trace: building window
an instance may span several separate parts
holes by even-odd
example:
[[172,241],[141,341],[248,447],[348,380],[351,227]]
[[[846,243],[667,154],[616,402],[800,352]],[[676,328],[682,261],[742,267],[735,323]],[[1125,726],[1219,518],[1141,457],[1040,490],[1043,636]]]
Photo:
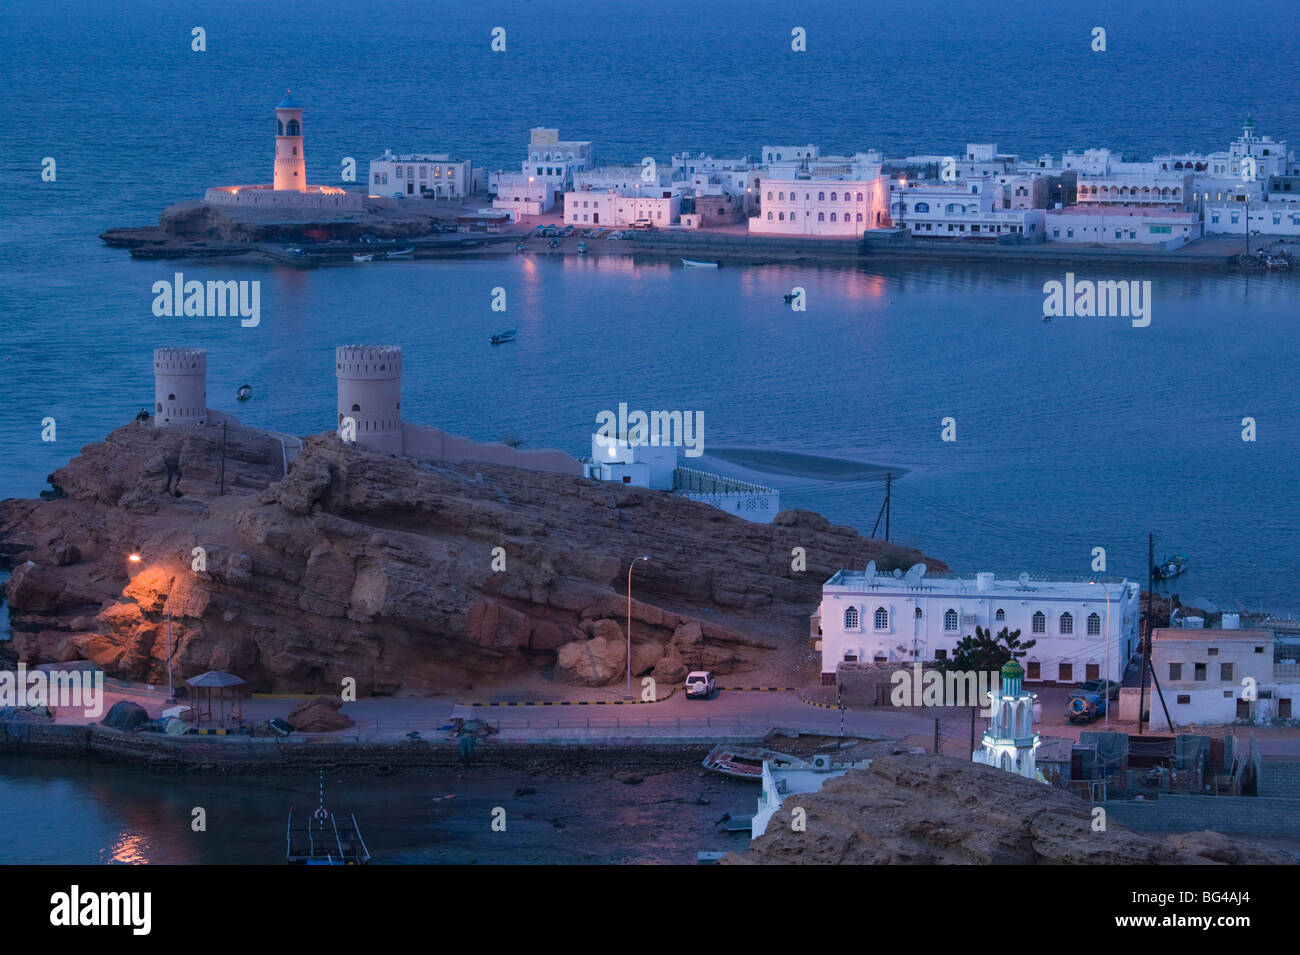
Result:
[[1194,664],[1194,680],[1199,682],[1207,680],[1207,664],[1202,662],[1198,662]]
[[1031,680],[1040,680],[1041,664],[1036,661],[1031,661],[1027,663],[1026,672],[1026,679]]
[[1088,663],[1085,668],[1085,679],[1090,680],[1097,680],[1100,676],[1098,664]]
[[824,201],[825,199],[825,194],[824,192],[820,192],[819,191],[818,196],[819,201]]
[[945,612],[944,619],[944,630],[947,632],[954,632],[958,630],[959,620],[957,612],[953,609],[949,609]]
[[1059,619],[1059,632],[1063,635],[1072,635],[1073,631],[1073,620],[1072,615],[1067,612],[1062,614]]
[[774,219],[774,215],[770,210],[767,214],[767,218],[770,222]]
[[[780,212],[782,213],[778,213],[778,221],[784,221],[785,217],[784,212]],[[793,218],[793,213],[792,216]]]
[[861,213],[857,213],[856,216],[856,221],[860,223],[864,221],[863,218],[863,214]]
[[836,219],[837,214],[833,211],[830,215],[830,221],[833,222],[837,222],[837,217]]
[[1233,663],[1228,662],[1220,664],[1220,680],[1226,682],[1232,682],[1234,678],[1234,667]]
[[778,193],[778,198],[782,201],[784,201],[784,193],[783,191]]
[[862,192],[858,192],[856,198],[858,202],[860,202],[864,201],[864,197]]
[[935,654],[935,660],[947,660],[947,649],[936,649]]
[[1177,695],[1177,703],[1184,705],[1190,704],[1191,700],[1190,695]]
[[1073,681],[1073,672],[1072,663],[1060,663],[1058,666],[1058,682],[1068,683]]
[[915,619],[919,620],[923,618],[923,611],[921,607],[916,607],[914,613]]
[[1089,636],[1098,636],[1101,632],[1101,620],[1099,615],[1094,612],[1087,619],[1087,632]]
[[830,201],[835,202],[833,201],[837,201],[837,194],[836,192],[832,192],[830,196]]
[[888,610],[884,608],[878,608],[874,614],[874,629],[880,631],[887,630],[889,625],[889,617]]
[[1034,613],[1032,620],[1032,632],[1036,634],[1045,633],[1045,615],[1040,611]]
[[1005,609],[999,608],[995,614],[995,620],[998,622],[1004,622],[1006,618]]
[[772,191],[768,191],[767,196],[767,198],[769,201],[773,199],[773,195]]
[[825,213],[819,212],[818,219],[819,222],[824,222],[825,220]]
[[1169,678],[1170,682],[1180,682],[1182,679],[1182,664],[1171,662],[1169,665]]
[[845,610],[844,617],[844,626],[846,630],[858,629],[858,613],[857,608],[851,606]]

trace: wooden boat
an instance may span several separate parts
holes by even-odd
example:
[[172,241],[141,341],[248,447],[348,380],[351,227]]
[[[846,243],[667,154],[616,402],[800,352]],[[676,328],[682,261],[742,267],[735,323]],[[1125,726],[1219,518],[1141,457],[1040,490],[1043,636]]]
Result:
[[1179,575],[1185,571],[1190,559],[1185,555],[1166,556],[1161,562],[1153,567],[1153,576],[1158,580],[1170,579]]
[[1290,263],[1285,258],[1277,257],[1269,255],[1264,257],[1264,265],[1267,270],[1286,270],[1290,268]]
[[414,247],[408,247],[400,250],[395,250],[388,252],[386,257],[390,259],[404,257],[411,257],[414,251]]
[[719,263],[694,260],[685,258],[681,258],[682,265],[686,267],[705,268],[715,269],[719,268]]
[[577,246],[577,252],[580,254],[586,254],[588,251],[588,246],[586,242],[579,242]]
[[251,396],[251,387],[247,384],[243,384],[236,390],[236,397],[238,401],[247,401]]
[[515,247],[517,252],[521,252],[525,251],[526,247],[523,242],[518,242]]
[[322,771],[319,807],[308,817],[295,823],[294,812],[290,808],[286,830],[286,860],[289,864],[306,865],[361,865],[370,862],[371,856],[352,813],[341,819],[324,807]]
[[759,747],[737,747],[723,744],[713,748],[701,763],[704,768],[737,778],[757,780],[761,780],[764,760],[770,761],[775,767],[787,769],[811,768],[811,764],[797,757]]
[[357,263],[370,262],[373,260],[373,253],[360,254],[359,253],[352,256],[352,260]]
[[491,344],[496,345],[514,341],[517,333],[517,331],[513,329],[492,335],[490,339]]

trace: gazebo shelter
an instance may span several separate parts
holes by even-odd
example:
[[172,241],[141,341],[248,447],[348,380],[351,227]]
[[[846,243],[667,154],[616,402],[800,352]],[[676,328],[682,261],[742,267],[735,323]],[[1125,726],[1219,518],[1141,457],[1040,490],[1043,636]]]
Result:
[[[239,725],[242,721],[240,701],[243,700],[245,680],[228,673],[214,670],[186,680],[187,685],[192,688],[194,707],[194,725],[198,727],[209,726],[223,728]],[[229,721],[227,717],[227,703],[229,703]],[[214,690],[216,698],[214,707]]]

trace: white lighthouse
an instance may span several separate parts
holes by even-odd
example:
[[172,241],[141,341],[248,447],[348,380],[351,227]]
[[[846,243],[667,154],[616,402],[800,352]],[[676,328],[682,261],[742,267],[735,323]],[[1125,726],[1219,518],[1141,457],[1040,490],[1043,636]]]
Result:
[[273,187],[275,191],[286,191],[307,192],[307,186],[303,148],[302,121],[302,110],[288,92],[276,109],[276,151]]
[[206,351],[202,349],[164,348],[154,350],[155,396],[154,427],[172,427],[180,425],[205,424],[207,419],[206,398]]
[[345,441],[353,441],[365,449],[399,455],[403,448],[402,426],[400,413],[401,367],[402,355],[400,347],[349,345],[336,348],[338,435]]
[[989,765],[1032,779],[1047,781],[1036,772],[1036,753],[1040,740],[1033,727],[1033,711],[1035,695],[1023,690],[1024,671],[1020,664],[1013,659],[1003,665],[1000,672],[1000,689],[989,694],[992,707],[992,717],[988,729],[983,736],[981,749],[972,753],[972,761]]

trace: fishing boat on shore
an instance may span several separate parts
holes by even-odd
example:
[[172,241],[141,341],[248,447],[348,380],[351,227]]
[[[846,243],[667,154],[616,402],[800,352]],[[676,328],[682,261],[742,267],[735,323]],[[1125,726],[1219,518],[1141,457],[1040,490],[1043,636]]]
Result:
[[686,267],[703,268],[715,269],[719,268],[719,262],[710,262],[681,258],[682,265]]
[[414,247],[408,247],[403,249],[388,252],[386,256],[388,259],[399,258],[408,258],[412,256],[414,251]]
[[1158,580],[1166,580],[1177,576],[1185,571],[1190,559],[1185,555],[1166,556],[1161,562],[1153,567],[1153,576]]
[[758,780],[762,778],[764,761],[768,761],[771,765],[784,769],[807,769],[812,765],[797,757],[760,747],[735,747],[723,743],[713,748],[701,763],[704,768],[736,778]]
[[352,261],[358,263],[371,262],[373,259],[373,253],[364,253],[366,254],[357,253],[352,256]]
[[496,345],[514,341],[518,330],[512,329],[495,334],[490,337],[490,343]]

